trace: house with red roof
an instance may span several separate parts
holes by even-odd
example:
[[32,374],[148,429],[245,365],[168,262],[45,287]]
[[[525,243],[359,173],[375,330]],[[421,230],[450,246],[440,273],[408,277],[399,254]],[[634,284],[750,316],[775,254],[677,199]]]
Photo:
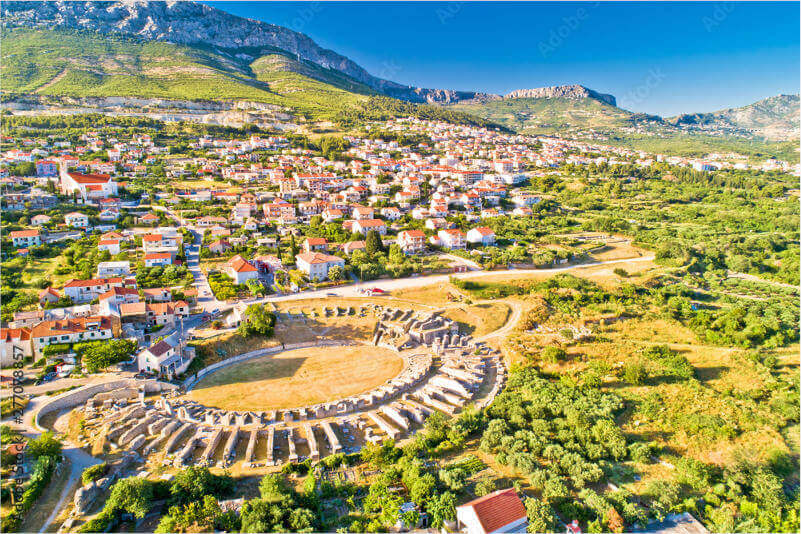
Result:
[[365,235],[370,231],[376,231],[381,235],[385,235],[387,230],[386,224],[381,219],[362,219],[360,220],[355,220],[352,224],[352,231],[360,234]]
[[[16,361],[22,362],[22,358],[33,355],[31,332],[30,328],[2,328],[0,331],[0,365],[7,367],[13,366]],[[13,357],[16,352],[17,358]]]
[[322,281],[327,279],[329,271],[332,267],[337,266],[344,269],[345,263],[344,259],[335,256],[317,252],[311,252],[296,255],[296,260],[297,268],[308,276],[312,280]]
[[425,248],[425,242],[426,234],[421,230],[406,230],[398,233],[397,243],[401,250],[406,254],[416,254],[422,252]]
[[466,247],[466,237],[465,233],[458,229],[444,229],[438,231],[437,238],[443,247],[449,249],[462,249]]
[[24,247],[37,246],[41,244],[41,237],[39,229],[32,229],[28,230],[10,231],[10,236],[14,247]]
[[60,186],[62,194],[69,195],[76,193],[84,200],[107,198],[118,195],[118,183],[107,174],[86,174],[66,171],[63,166],[60,175]]
[[233,279],[236,284],[244,284],[247,280],[259,278],[258,269],[239,255],[236,255],[228,261],[224,269],[226,273]]
[[325,252],[328,248],[328,244],[325,238],[314,237],[310,237],[305,239],[302,245],[305,252]]
[[56,289],[49,287],[39,292],[38,297],[39,303],[42,307],[49,303],[56,303],[61,297],[60,293]]
[[143,258],[145,266],[149,268],[157,266],[167,266],[172,264],[172,254],[169,252],[155,252],[144,254]]
[[460,529],[468,534],[483,534],[517,532],[526,532],[527,522],[527,516],[525,506],[513,488],[499,490],[464,504],[456,508],[457,523]]
[[493,230],[487,227],[477,227],[467,231],[466,238],[467,242],[474,245],[485,246],[490,246],[495,244],[495,234]]

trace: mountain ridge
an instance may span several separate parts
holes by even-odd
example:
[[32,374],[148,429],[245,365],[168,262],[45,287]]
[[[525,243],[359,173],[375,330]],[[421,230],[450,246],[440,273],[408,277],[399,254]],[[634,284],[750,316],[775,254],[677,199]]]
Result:
[[798,94],[779,94],[743,106],[727,108],[716,111],[681,114],[665,119],[670,124],[703,130],[715,129],[754,133],[768,139],[784,140],[799,138],[800,99]]
[[321,67],[338,71],[387,96],[422,103],[444,102],[479,97],[483,94],[477,92],[419,88],[376,77],[347,57],[320,46],[309,36],[284,27],[257,20],[237,16],[197,2],[131,0],[112,2],[101,2],[57,0],[53,2],[2,2],[3,25],[7,27],[48,27],[88,30],[103,34],[118,33],[182,45],[204,45],[233,51],[244,48],[278,48]]

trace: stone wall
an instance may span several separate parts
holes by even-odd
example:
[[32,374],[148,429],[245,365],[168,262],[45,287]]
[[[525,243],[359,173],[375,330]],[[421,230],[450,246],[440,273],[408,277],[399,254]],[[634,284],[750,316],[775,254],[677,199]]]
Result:
[[37,428],[40,428],[39,421],[41,416],[51,412],[83,405],[91,398],[99,393],[107,392],[112,390],[131,387],[136,388],[144,386],[147,393],[159,392],[169,389],[178,389],[175,385],[153,379],[144,380],[126,379],[118,380],[97,384],[87,385],[80,388],[63,393],[55,397],[40,408],[36,413],[34,417],[34,423]]

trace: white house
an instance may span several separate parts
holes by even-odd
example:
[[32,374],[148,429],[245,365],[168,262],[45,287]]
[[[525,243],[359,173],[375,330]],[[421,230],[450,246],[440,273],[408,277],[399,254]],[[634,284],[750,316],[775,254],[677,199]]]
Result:
[[327,279],[329,271],[332,267],[337,266],[344,269],[345,262],[344,259],[331,255],[315,252],[299,254],[296,257],[296,263],[299,270],[303,272],[312,280],[322,281]]
[[89,225],[89,221],[88,216],[79,212],[71,212],[64,216],[66,224],[73,228],[87,228]]
[[38,229],[34,229],[30,230],[10,231],[10,236],[14,247],[24,247],[37,246],[41,244],[41,236]]
[[140,371],[152,372],[170,378],[185,371],[193,359],[193,355],[191,351],[185,347],[178,340],[176,334],[159,341],[150,347],[139,353],[137,357],[137,364]]
[[467,534],[485,534],[515,532],[526,533],[527,521],[527,515],[525,506],[513,488],[499,490],[469,502],[456,508],[456,515],[458,528]]
[[466,247],[466,237],[465,233],[457,229],[444,229],[438,231],[437,237],[444,248],[451,249],[462,249]]
[[108,251],[111,255],[115,255],[120,253],[120,239],[101,239],[98,243],[97,247],[99,251]]
[[228,261],[224,270],[233,279],[236,284],[244,284],[247,280],[254,279],[258,279],[259,274],[258,269],[239,255],[236,255]]
[[352,231],[360,234],[365,235],[370,231],[373,230],[377,232],[381,235],[385,235],[387,230],[385,223],[381,220],[377,219],[361,219],[353,222],[352,227]]
[[406,254],[414,254],[422,252],[425,248],[425,233],[420,230],[405,230],[398,233],[397,243],[401,250]]
[[[32,351],[31,332],[29,328],[2,328],[0,331],[0,364],[4,367],[11,367],[17,362],[21,363],[24,356],[32,356]],[[15,353],[18,355],[16,359],[14,357]]]
[[129,261],[110,261],[108,262],[102,262],[98,263],[96,276],[99,278],[118,277],[130,275],[130,265]]
[[111,318],[98,316],[91,317],[77,317],[61,320],[44,321],[32,327],[31,336],[36,354],[40,354],[44,347],[53,344],[64,344],[113,338],[112,323]]
[[107,198],[118,195],[118,183],[108,175],[104,174],[84,174],[66,171],[66,165],[62,164],[60,175],[60,185],[62,194],[69,195],[76,193],[85,201],[91,199]]
[[494,231],[487,227],[477,227],[467,231],[466,238],[467,242],[474,245],[487,246],[495,245],[495,235]]
[[167,266],[172,264],[172,254],[168,252],[157,252],[145,254],[143,258],[145,266],[149,268],[156,266]]

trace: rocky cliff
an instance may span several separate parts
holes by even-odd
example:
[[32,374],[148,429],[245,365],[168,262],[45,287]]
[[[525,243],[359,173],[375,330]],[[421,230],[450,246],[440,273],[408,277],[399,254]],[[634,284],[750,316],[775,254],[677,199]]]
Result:
[[559,86],[544,87],[531,89],[522,89],[514,91],[504,96],[505,99],[526,98],[560,98],[581,99],[590,98],[604,102],[616,107],[616,98],[612,95],[599,93],[580,85],[561,85]]

